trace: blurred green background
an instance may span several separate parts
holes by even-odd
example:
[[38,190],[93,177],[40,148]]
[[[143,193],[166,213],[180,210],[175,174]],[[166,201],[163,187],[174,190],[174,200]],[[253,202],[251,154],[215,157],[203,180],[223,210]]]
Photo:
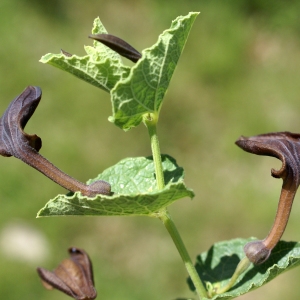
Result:
[[[160,116],[159,131],[162,152],[172,155],[186,171],[186,184],[196,192],[195,200],[184,199],[171,206],[170,210],[193,259],[218,241],[240,237],[265,237],[271,227],[274,218],[282,182],[270,177],[270,168],[280,168],[280,162],[275,159],[248,155],[233,144],[240,135],[246,136],[275,131],[299,132],[300,126],[300,42],[299,1],[224,0],[180,1],[119,0],[99,1],[59,0],[43,1],[0,0],[0,111],[4,112],[10,101],[28,85],[39,85],[43,91],[42,101],[26,128],[26,132],[39,134],[43,141],[42,154],[65,172],[82,181],[86,181],[125,157],[150,155],[150,146],[146,130],[141,126],[125,133],[107,121],[112,112],[108,94],[57,69],[37,62],[47,52],[59,53],[61,47],[68,52],[84,55],[83,45],[92,45],[88,38],[94,18],[99,16],[109,32],[123,38],[140,50],[155,43],[159,34],[170,26],[172,20],[191,11],[200,11],[168,91]],[[25,300],[29,299],[60,300],[68,297],[56,291],[47,291],[41,285],[35,269],[38,265],[52,270],[66,256],[68,246],[82,247],[89,253],[93,261],[98,298],[114,300],[125,299],[170,299],[193,296],[186,283],[187,275],[176,249],[162,224],[157,220],[141,217],[70,217],[35,219],[36,213],[48,200],[64,190],[17,159],[0,157],[0,267],[0,299]],[[256,291],[244,296],[239,299],[295,299],[300,297],[300,268],[296,268]],[[287,240],[299,240],[300,197],[296,197],[290,220],[283,238]]]

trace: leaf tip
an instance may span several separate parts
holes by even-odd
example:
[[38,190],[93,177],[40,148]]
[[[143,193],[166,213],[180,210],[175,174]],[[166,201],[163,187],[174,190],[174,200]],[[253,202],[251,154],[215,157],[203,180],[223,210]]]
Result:
[[92,33],[94,34],[101,33],[107,33],[107,32],[101,21],[99,16],[96,18],[95,19],[93,23]]

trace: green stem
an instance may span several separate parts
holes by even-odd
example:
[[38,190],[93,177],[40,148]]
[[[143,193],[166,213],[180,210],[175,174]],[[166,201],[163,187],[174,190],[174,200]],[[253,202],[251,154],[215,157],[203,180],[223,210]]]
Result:
[[[188,273],[195,287],[199,300],[203,297],[207,297],[207,293],[205,288],[202,283],[183,242],[179,233],[168,212],[167,209],[163,209],[156,214],[162,221],[169,233],[172,238],[175,245],[184,263]],[[156,114],[150,113],[144,116],[144,123],[147,127],[151,142],[151,146],[155,170],[157,185],[159,190],[163,189],[165,186],[161,156],[158,137],[157,135],[156,126],[158,120]]]
[[193,264],[185,246],[178,231],[167,210],[162,210],[164,211],[161,211],[159,216],[168,231],[174,242],[183,261],[189,275],[195,287],[196,291],[197,294],[200,300],[203,298],[207,298],[208,297],[207,292],[201,281],[197,272]]
[[222,294],[226,292],[233,286],[240,275],[246,271],[251,264],[251,263],[247,257],[244,257],[239,263],[233,275],[227,285],[220,289],[216,291],[216,294]]
[[144,122],[148,130],[149,136],[150,136],[151,146],[154,164],[155,166],[155,172],[156,176],[157,186],[159,190],[163,189],[165,186],[161,157],[159,142],[156,129],[157,119],[156,115],[152,114],[148,114],[145,118],[144,116]]

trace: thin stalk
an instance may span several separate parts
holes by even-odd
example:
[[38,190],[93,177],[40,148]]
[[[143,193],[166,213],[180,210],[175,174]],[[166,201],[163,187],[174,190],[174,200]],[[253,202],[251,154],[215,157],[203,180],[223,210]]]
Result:
[[235,283],[240,275],[244,273],[248,268],[251,264],[251,261],[246,257],[244,257],[239,263],[233,275],[227,285],[222,288],[221,288],[218,290],[217,290],[216,294],[222,294],[228,291]]
[[179,233],[176,227],[167,210],[165,210],[160,212],[160,218],[171,236],[176,247],[183,261],[189,275],[195,287],[196,291],[197,294],[200,300],[203,298],[208,298],[207,292],[193,264],[185,246]]
[[161,157],[159,142],[156,129],[157,119],[155,115],[154,114],[150,114],[144,118],[144,122],[148,130],[149,135],[150,137],[152,153],[155,168],[155,172],[156,176],[157,186],[159,190],[163,189],[165,186]]

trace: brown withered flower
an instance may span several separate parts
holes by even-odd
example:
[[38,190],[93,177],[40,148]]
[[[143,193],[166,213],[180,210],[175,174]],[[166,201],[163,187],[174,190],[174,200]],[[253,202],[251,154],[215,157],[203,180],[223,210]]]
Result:
[[39,267],[37,270],[38,274],[42,280],[44,287],[50,290],[54,288],[78,300],[92,300],[97,297],[97,293],[94,287],[94,282],[92,264],[86,252],[82,249],[72,247],[68,249],[69,255],[70,253],[70,258],[62,261],[59,265],[53,272]]
[[80,191],[84,196],[93,197],[99,194],[111,195],[111,188],[109,183],[100,180],[88,185],[76,180],[63,172],[38,153],[43,143],[42,142],[41,138],[34,134],[30,135],[24,132],[23,130],[29,120],[40,102],[42,93],[40,87],[28,86],[24,91],[11,102],[9,106],[0,119],[0,155],[8,157],[13,156],[21,160],[42,173],[52,180],[68,190],[73,192]]
[[235,142],[239,147],[248,152],[258,155],[262,155],[274,157],[280,159],[282,162],[282,167],[278,170],[271,169],[271,175],[276,178],[282,178],[283,182],[282,188],[275,220],[270,232],[265,239],[247,243],[244,248],[245,253],[249,260],[255,264],[261,264],[267,260],[273,248],[274,248],[281,238],[287,225],[294,198],[300,182],[300,134],[296,134],[288,132],[280,132],[274,133],[264,134],[246,138],[247,137],[241,137]]

